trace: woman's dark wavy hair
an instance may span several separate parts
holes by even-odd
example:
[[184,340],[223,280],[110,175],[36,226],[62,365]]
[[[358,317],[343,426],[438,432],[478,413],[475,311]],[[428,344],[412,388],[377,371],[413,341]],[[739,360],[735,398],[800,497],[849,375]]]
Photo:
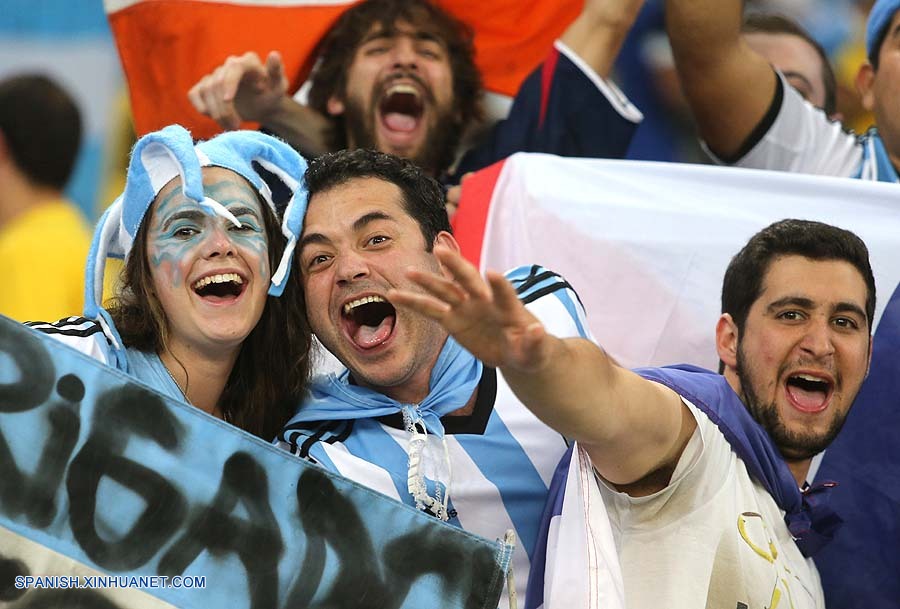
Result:
[[[361,41],[376,22],[386,31],[392,31],[398,21],[406,21],[433,34],[446,45],[453,77],[454,104],[461,130],[471,122],[482,118],[482,79],[474,60],[473,31],[465,24],[427,0],[365,0],[344,12],[320,43],[318,49],[319,62],[312,75],[309,102],[310,106],[328,117],[327,106],[329,98],[336,95],[342,99],[347,86],[347,75]],[[328,137],[332,151],[347,148],[344,119],[340,116],[331,118],[333,127]]]
[[[260,320],[245,340],[218,403],[226,421],[267,441],[271,441],[295,413],[307,383],[310,371],[311,331],[307,321],[299,273],[291,273],[281,297],[268,296]],[[121,274],[121,286],[108,308],[125,346],[147,352],[159,353],[165,350],[168,339],[167,318],[155,293],[147,254],[147,235],[149,222],[146,217],[139,229],[130,255]],[[270,268],[274,269],[281,257],[284,245],[278,221],[267,204],[260,199],[267,239]]]

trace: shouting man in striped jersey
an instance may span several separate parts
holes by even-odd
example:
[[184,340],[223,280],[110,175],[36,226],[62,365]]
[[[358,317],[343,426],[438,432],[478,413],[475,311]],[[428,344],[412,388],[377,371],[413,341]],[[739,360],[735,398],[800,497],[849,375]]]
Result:
[[[469,531],[494,539],[514,530],[519,542],[513,558],[517,579],[526,581],[553,470],[568,446],[564,438],[530,414],[492,367],[484,364],[459,345],[437,321],[394,305],[392,294],[397,290],[417,290],[406,274],[409,268],[436,275],[446,273],[433,248],[459,251],[448,221],[439,184],[408,161],[367,149],[326,155],[312,162],[305,178],[311,195],[296,256],[301,267],[308,315],[314,333],[347,369],[314,381],[310,397],[280,436],[280,443],[296,454]],[[519,268],[507,274],[524,306],[558,336],[587,336],[583,310],[573,290],[562,278],[538,266]],[[427,564],[438,564],[455,558],[440,555],[427,558]],[[348,590],[349,607],[360,591]]]

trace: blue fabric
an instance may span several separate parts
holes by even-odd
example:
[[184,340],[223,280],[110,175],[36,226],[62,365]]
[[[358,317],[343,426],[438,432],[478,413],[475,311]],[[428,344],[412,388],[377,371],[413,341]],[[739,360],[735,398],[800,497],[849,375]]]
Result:
[[558,56],[552,75],[544,121],[540,121],[543,70],[548,68],[542,65],[529,75],[519,89],[508,117],[495,126],[485,141],[464,155],[455,174],[456,181],[466,173],[484,168],[517,152],[537,152],[573,157],[608,158],[624,158],[637,125],[622,116],[577,65],[554,48],[551,52]]
[[544,580],[548,550],[549,532],[553,518],[561,515],[563,510],[568,472],[574,449],[574,445],[567,450],[553,474],[546,504],[540,522],[538,538],[534,550],[529,578],[527,583],[525,609],[536,609],[544,604]]
[[309,398],[290,423],[337,420],[375,418],[402,412],[416,423],[421,422],[430,433],[443,438],[444,430],[439,417],[464,407],[475,391],[482,374],[482,363],[460,346],[452,337],[448,338],[431,373],[428,396],[420,404],[404,404],[374,390],[350,384],[349,371],[325,376],[312,381]]
[[900,180],[877,130],[874,126],[858,140],[863,147],[863,156],[859,171],[854,178],[861,178],[864,169],[868,166],[874,166],[875,175],[875,179],[881,182],[896,183]]
[[900,0],[877,0],[871,10],[868,19],[866,31],[866,46],[867,56],[870,57],[878,50],[874,48],[885,28],[889,26],[895,13],[900,9]]
[[842,521],[828,506],[828,491],[836,485],[831,482],[818,484],[801,493],[791,472],[765,429],[754,420],[741,400],[722,376],[695,366],[681,365],[661,368],[646,368],[634,370],[642,377],[665,385],[688,400],[708,416],[719,429],[737,455],[745,464],[750,475],[766,489],[780,508],[785,511],[785,521],[801,552],[807,557],[813,556],[831,540]]
[[[497,607],[512,548],[466,533],[339,476],[302,461],[184,403],[159,394],[139,382],[43,334],[0,316],[0,542],[4,560],[15,566],[14,574],[49,575],[82,572],[83,567],[115,576],[185,575],[206,577],[205,588],[152,588],[144,592],[182,609],[387,606],[399,609]],[[103,601],[85,589],[17,590],[19,605],[32,607],[145,606],[144,593]],[[434,557],[439,556],[455,557],[443,563]],[[37,545],[22,545],[22,537]]]

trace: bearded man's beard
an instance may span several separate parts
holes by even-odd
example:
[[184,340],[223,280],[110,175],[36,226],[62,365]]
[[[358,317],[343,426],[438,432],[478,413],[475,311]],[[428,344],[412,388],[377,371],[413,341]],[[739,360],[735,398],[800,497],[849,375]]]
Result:
[[784,424],[778,412],[777,405],[773,402],[763,403],[757,394],[747,366],[747,359],[738,343],[736,362],[736,374],[740,382],[742,394],[741,398],[751,415],[768,433],[786,461],[803,461],[811,458],[829,446],[840,431],[847,416],[834,416],[826,432],[820,435],[789,430]]
[[[440,177],[453,163],[465,127],[453,115],[453,109],[441,111],[432,124],[428,126],[426,138],[421,146],[409,160],[435,177]],[[377,149],[374,124],[377,119],[377,111],[373,109],[365,109],[357,100],[349,98],[345,101],[344,119],[348,142],[353,142],[356,148]],[[432,108],[436,107],[433,103]]]

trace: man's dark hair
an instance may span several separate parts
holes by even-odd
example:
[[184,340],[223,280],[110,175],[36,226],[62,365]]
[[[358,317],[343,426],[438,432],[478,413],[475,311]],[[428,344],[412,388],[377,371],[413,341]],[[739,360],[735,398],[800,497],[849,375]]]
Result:
[[794,21],[781,15],[762,13],[751,13],[746,16],[742,25],[742,33],[782,34],[795,36],[805,41],[814,48],[821,61],[821,75],[824,86],[825,97],[823,109],[827,115],[833,115],[837,108],[837,83],[835,74],[824,49],[809,33]]
[[305,177],[310,199],[316,194],[341,185],[355,178],[376,178],[396,185],[402,192],[404,210],[418,223],[424,239],[426,251],[431,251],[438,233],[442,231],[452,232],[446,210],[444,192],[438,182],[427,175],[412,162],[395,156],[367,149],[348,150],[321,155],[309,164]]
[[[406,21],[431,33],[446,45],[452,74],[454,107],[457,112],[460,129],[474,119],[480,119],[482,114],[481,100],[482,82],[480,73],[474,62],[473,34],[471,28],[427,0],[365,0],[343,13],[319,45],[319,62],[312,75],[309,102],[310,106],[327,116],[327,102],[334,95],[343,99],[347,84],[347,75],[360,43],[376,23],[387,32],[392,32],[399,21]],[[334,127],[330,136],[332,149],[342,149],[347,147],[343,117],[334,117]]]
[[742,333],[750,309],[761,293],[764,277],[773,261],[784,256],[796,255],[815,260],[835,260],[848,262],[859,271],[866,284],[867,292],[865,311],[870,330],[872,326],[876,299],[876,287],[865,243],[852,232],[819,222],[794,219],[786,219],[773,224],[754,235],[742,250],[731,260],[724,277],[722,293],[722,312],[730,314],[740,333]]
[[0,132],[16,165],[32,182],[59,190],[64,188],[70,176],[77,156],[81,135],[81,117],[77,106],[69,94],[47,76],[27,74],[13,77],[0,82]]

